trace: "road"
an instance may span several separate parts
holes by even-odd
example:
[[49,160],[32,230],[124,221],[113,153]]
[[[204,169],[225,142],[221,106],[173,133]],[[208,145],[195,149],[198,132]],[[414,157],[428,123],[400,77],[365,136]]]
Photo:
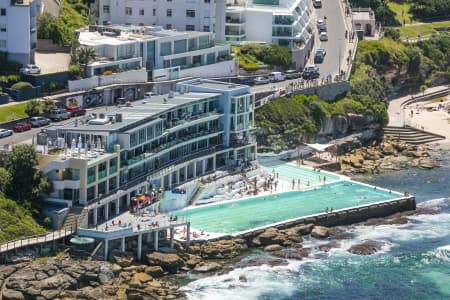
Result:
[[59,5],[56,0],[43,0],[42,2],[43,12],[47,12],[56,17],[58,16],[59,12]]
[[[339,73],[339,69],[348,72],[349,66],[347,63],[347,57],[350,49],[354,48],[354,44],[349,42],[348,38],[345,38],[345,32],[347,29],[350,33],[350,17],[345,17],[341,0],[329,0],[325,1],[322,1],[323,5],[322,8],[314,9],[311,15],[311,21],[313,25],[313,30],[315,30],[315,45],[308,63],[313,64],[315,49],[320,48],[324,48],[327,53],[323,63],[317,64],[321,75],[319,81],[323,77],[330,75],[334,78]],[[299,78],[294,80],[288,80],[280,82],[267,84],[263,85],[253,86],[251,91],[256,93],[271,90],[285,89],[291,82],[298,82]],[[325,15],[327,17],[326,21],[329,41],[319,42],[319,33],[316,25],[318,19],[323,19]],[[339,65],[339,57],[341,62]]]

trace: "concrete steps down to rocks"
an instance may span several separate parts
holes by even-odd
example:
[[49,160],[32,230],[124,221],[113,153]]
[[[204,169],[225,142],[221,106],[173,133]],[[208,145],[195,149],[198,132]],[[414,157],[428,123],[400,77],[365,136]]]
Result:
[[69,228],[71,227],[75,229],[76,228],[81,224],[83,220],[86,216],[88,212],[88,209],[82,206],[72,206],[70,209],[68,214],[64,220],[60,228]]
[[402,141],[407,143],[414,144],[422,144],[426,143],[433,142],[446,138],[440,135],[425,131],[421,130],[408,126],[402,127],[389,126],[384,128],[383,127],[384,135],[388,136],[393,139]]

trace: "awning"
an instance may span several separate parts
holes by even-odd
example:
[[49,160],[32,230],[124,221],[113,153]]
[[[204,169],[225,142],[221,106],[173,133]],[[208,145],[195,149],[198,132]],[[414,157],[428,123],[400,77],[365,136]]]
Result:
[[306,144],[306,143],[304,144],[311,148],[317,151],[321,152],[325,150],[330,147],[335,146],[332,144],[316,144],[318,143],[312,144]]

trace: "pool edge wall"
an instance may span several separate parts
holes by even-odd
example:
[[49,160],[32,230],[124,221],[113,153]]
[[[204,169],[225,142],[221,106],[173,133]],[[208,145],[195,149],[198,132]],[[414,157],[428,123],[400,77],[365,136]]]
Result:
[[[266,228],[273,227],[279,229],[286,229],[301,224],[311,224],[329,227],[345,225],[350,225],[368,220],[372,218],[379,218],[386,217],[395,213],[406,211],[415,210],[416,208],[416,204],[415,197],[410,197],[406,198],[398,199],[376,204],[377,203],[363,207],[346,209],[331,213],[324,213],[314,216],[301,218],[280,224],[273,225],[269,225],[263,228],[260,228],[254,231],[233,235],[234,237],[245,238],[252,238],[263,232]],[[221,239],[219,236],[217,240]]]

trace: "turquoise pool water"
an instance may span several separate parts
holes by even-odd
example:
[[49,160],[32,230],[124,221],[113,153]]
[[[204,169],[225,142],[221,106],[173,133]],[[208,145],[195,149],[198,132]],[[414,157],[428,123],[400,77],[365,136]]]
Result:
[[323,185],[313,190],[303,191],[293,191],[271,196],[264,196],[238,201],[207,206],[176,212],[174,214],[180,217],[187,217],[190,222],[192,227],[198,230],[217,233],[227,233],[231,234],[279,222],[312,214],[324,212],[326,208],[341,209],[361,205],[374,203],[401,197],[399,193],[391,193],[368,186],[347,181],[341,181],[339,182]]
[[279,179],[291,183],[294,178],[296,184],[299,178],[302,186],[306,186],[308,182],[312,185],[318,185],[323,183],[323,178],[326,177],[326,183],[330,183],[335,182],[340,180],[340,176],[330,173],[318,172],[311,169],[302,167],[298,167],[284,163],[277,163],[273,164],[264,164],[263,166],[271,172],[273,171],[279,174]]

